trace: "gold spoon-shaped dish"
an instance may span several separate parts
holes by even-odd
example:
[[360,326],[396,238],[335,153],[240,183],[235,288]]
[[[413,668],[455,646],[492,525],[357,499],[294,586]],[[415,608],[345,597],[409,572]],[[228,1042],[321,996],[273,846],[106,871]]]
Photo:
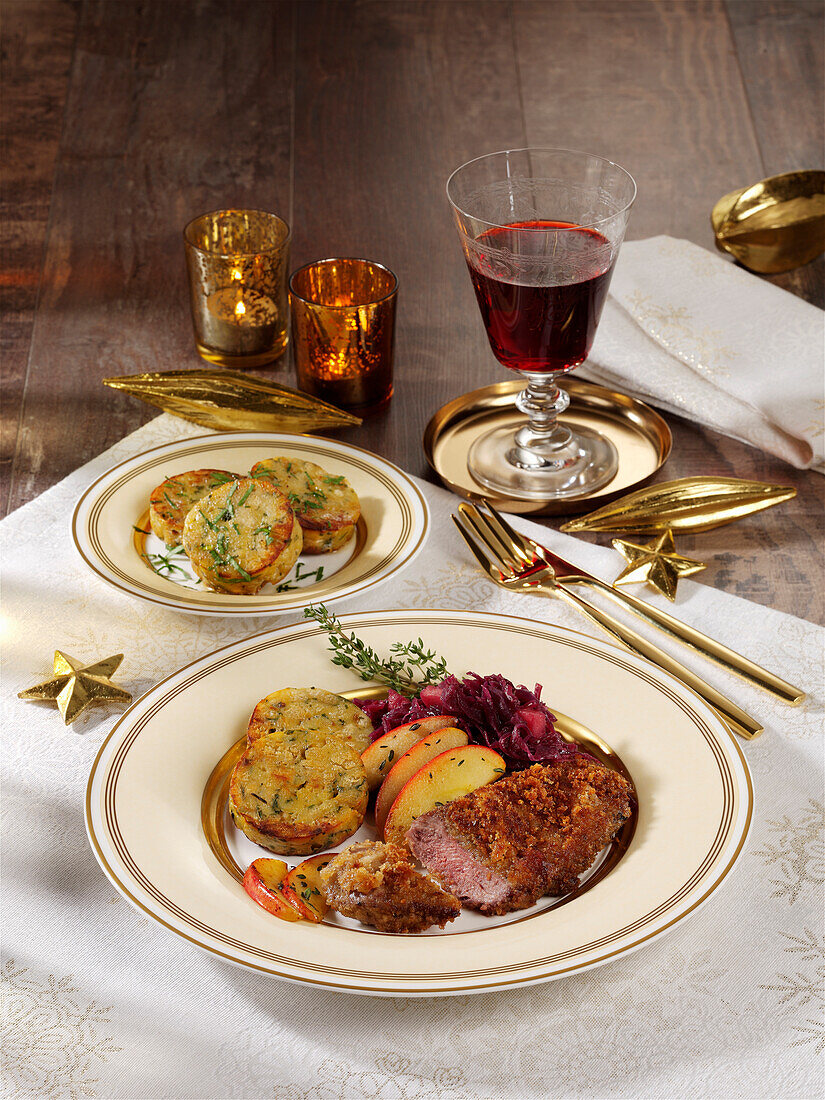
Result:
[[711,213],[711,221],[715,236],[717,248],[730,254],[751,271],[762,274],[777,274],[807,264],[825,250],[825,170],[807,170],[786,173],[764,179],[746,188],[733,191],[719,199]]

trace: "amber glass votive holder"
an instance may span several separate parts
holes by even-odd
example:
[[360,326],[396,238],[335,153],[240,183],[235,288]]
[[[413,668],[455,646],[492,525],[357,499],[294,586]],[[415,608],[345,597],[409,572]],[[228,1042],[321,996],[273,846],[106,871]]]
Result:
[[290,280],[293,349],[299,389],[334,405],[362,415],[377,412],[388,404],[393,394],[393,354],[398,280],[389,269],[374,261],[352,258],[331,258],[310,263],[295,271]]
[[287,285],[289,263],[290,229],[286,222],[274,214],[256,210],[227,209],[204,214],[186,225],[184,237],[193,323],[197,350],[204,359],[219,366],[237,369],[261,367],[279,358],[287,348],[289,311]]

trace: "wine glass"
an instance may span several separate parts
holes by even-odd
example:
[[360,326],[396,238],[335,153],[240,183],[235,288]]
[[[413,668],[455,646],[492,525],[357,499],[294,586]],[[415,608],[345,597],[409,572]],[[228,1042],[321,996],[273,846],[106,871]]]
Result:
[[634,179],[619,165],[594,155],[565,149],[531,148],[492,153],[467,162],[449,176],[447,192],[492,351],[502,365],[522,375],[528,383],[514,403],[528,419],[519,429],[502,425],[477,438],[468,452],[468,470],[482,485],[504,495],[531,500],[556,500],[588,495],[607,484],[617,472],[618,455],[611,441],[590,427],[560,425],[557,417],[568,407],[570,398],[558,385],[558,379],[586,360],[598,324],[636,190]]

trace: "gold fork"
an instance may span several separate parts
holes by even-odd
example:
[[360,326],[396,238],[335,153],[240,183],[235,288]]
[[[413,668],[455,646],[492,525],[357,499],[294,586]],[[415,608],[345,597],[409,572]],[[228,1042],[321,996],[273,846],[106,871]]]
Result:
[[562,585],[582,585],[599,591],[640,617],[787,704],[795,707],[805,699],[804,691],[698,630],[626,591],[615,587],[562,558],[548,548],[513,529],[488,500],[483,502],[490,516],[473,507],[461,504],[459,509],[481,538],[480,529],[485,526],[488,541],[496,538],[514,560],[527,567],[538,563],[548,566]]
[[[597,607],[588,603],[561,585],[549,563],[538,556],[534,557],[518,543],[520,538],[496,513],[503,535],[473,506],[462,503],[459,507],[459,515],[452,518],[468,547],[493,581],[506,589],[559,598],[577,609],[627,648],[673,675],[698,694],[716,710],[729,727],[745,739],[753,739],[763,732],[764,727],[735,703],[647,639]],[[508,530],[514,538],[505,540]]]

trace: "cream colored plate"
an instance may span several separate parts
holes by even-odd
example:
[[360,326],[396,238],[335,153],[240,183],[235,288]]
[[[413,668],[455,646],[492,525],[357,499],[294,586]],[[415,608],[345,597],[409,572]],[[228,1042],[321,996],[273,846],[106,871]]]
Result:
[[[185,612],[210,615],[270,615],[303,608],[310,601],[328,602],[355,594],[385,581],[414,558],[423,546],[429,524],[426,502],[412,481],[396,466],[360,448],[323,438],[287,434],[238,432],[206,435],[160,446],[119,464],[93,483],[77,504],[72,523],[74,542],[87,565],[105,581],[138,598]],[[344,475],[358,494],[363,513],[355,536],[347,546],[332,554],[302,556],[293,571],[278,588],[267,584],[254,597],[212,592],[199,585],[193,588],[183,553],[173,553],[165,570],[157,560],[166,550],[154,535],[145,536],[150,491],[169,476],[197,468],[217,468],[245,474],[258,461],[281,454],[315,462],[334,475]]]
[[[218,650],[171,675],[133,705],[117,723],[97,756],[87,788],[86,821],[94,853],[113,884],[138,908],[193,944],[238,964],[286,979],[367,994],[425,995],[475,992],[544,981],[588,969],[639,948],[690,914],[724,881],[742,850],[752,815],[752,786],[742,752],[715,714],[684,685],[613,645],[577,633],[516,617],[442,610],[403,610],[345,615],[344,625],[384,653],[394,641],[420,637],[445,656],[453,672],[501,673],[519,683],[544,685],[544,700],[602,738],[622,760],[635,781],[639,803],[637,827],[627,853],[597,885],[568,904],[553,908],[551,899],[496,922],[468,912],[440,935],[387,936],[341,922],[283,923],[256,906],[207,842],[201,823],[202,796],[216,765],[243,733],[257,700],[278,687],[316,684],[340,691],[359,687],[358,677],[330,664],[325,637],[313,622],[283,627]],[[238,844],[234,856],[240,865],[264,851]]]

